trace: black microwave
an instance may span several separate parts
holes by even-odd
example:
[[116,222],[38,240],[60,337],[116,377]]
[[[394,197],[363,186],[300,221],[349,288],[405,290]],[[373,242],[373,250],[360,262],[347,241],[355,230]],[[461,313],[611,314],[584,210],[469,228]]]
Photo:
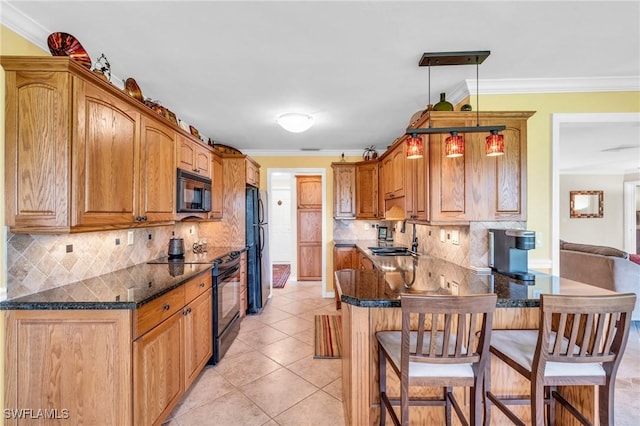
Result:
[[177,212],[209,212],[211,209],[211,187],[212,183],[211,179],[186,172],[179,169],[177,171]]

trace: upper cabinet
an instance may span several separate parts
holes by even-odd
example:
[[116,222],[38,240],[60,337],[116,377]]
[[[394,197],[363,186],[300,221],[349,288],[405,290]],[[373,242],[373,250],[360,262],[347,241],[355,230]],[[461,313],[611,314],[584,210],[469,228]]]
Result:
[[340,163],[332,163],[334,186],[334,219],[355,219],[356,215],[356,167],[354,163],[338,162]]
[[260,165],[250,158],[251,157],[246,157],[246,183],[252,186],[259,187],[260,183]]
[[[426,149],[422,158],[406,159],[405,176],[405,200],[406,218],[411,220],[422,221],[427,221],[429,218],[429,153]],[[401,139],[401,144],[405,144],[406,136]],[[427,146],[424,142],[422,146]]]
[[[488,157],[485,152],[485,133],[468,133],[463,135],[465,141],[463,157],[449,158],[444,156],[444,145],[448,134],[435,134],[429,136],[430,209],[430,222],[460,222],[477,221],[526,220],[526,157],[527,147],[526,122],[533,112],[488,112],[480,114],[480,125],[505,125],[507,129],[500,133],[504,136],[505,152],[502,156]],[[476,122],[475,113],[449,112],[445,113],[431,112],[428,116],[433,127],[474,126]]]
[[176,220],[175,203],[177,155],[194,166],[187,170],[211,177],[212,170],[211,152],[168,121],[122,91],[67,57],[3,57],[0,61],[5,71],[6,92],[5,135],[6,178],[5,183],[7,223],[13,233],[69,233],[171,223]]
[[356,216],[357,219],[379,219],[378,200],[378,160],[371,160],[362,162],[356,163]]
[[209,213],[209,219],[223,219],[224,207],[223,164],[222,156],[216,153],[212,153],[212,203],[211,210]]
[[178,168],[197,175],[208,178],[212,178],[212,154],[209,148],[197,142],[187,138],[179,134],[178,138],[177,151],[177,164]]

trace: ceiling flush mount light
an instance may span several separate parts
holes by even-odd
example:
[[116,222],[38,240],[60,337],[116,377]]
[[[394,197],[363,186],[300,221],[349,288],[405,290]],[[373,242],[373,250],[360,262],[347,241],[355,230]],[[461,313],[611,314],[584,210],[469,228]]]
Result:
[[452,158],[459,157],[463,156],[464,152],[464,141],[463,137],[459,135],[456,131],[452,131],[450,136],[446,138],[445,143],[445,157]]
[[423,157],[423,143],[422,138],[414,134],[407,138],[406,143],[406,159],[415,159]]
[[276,122],[283,128],[288,131],[294,133],[298,133],[303,132],[307,130],[313,125],[314,119],[311,115],[306,114],[302,113],[286,113],[281,115],[276,118]]
[[[487,154],[492,156],[504,153],[504,137],[497,133],[506,129],[506,125],[479,126],[479,111],[478,66],[490,55],[490,51],[463,51],[461,52],[452,52],[424,53],[419,63],[419,66],[427,66],[429,71],[429,93],[430,91],[430,66],[460,65],[476,65],[476,126],[469,126],[433,128],[429,123],[429,128],[423,128],[407,129],[406,134],[413,136],[420,134],[452,134],[445,140],[445,157],[458,157],[464,154],[464,139],[458,133],[470,133],[487,132],[491,133],[487,138]],[[490,141],[492,145],[492,151],[488,150]]]

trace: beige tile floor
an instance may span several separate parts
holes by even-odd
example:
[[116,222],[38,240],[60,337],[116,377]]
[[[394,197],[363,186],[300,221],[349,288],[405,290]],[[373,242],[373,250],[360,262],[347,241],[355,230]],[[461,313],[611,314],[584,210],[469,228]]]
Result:
[[218,365],[206,367],[192,387],[170,416],[165,425],[172,426],[236,425],[247,426],[303,425],[332,426],[344,425],[341,397],[341,364],[339,359],[314,359],[314,315],[319,314],[336,314],[334,298],[321,298],[321,282],[298,282],[289,280],[283,289],[274,289],[272,298],[260,314],[245,317],[242,321],[239,335],[227,353]]
[[[190,390],[173,412],[165,424],[171,426],[237,425],[241,426],[262,425],[268,426],[285,425],[317,425],[338,426],[344,424],[341,396],[341,369],[340,360],[313,359],[314,314],[336,314],[334,299],[322,299],[320,282],[298,282],[289,280],[284,289],[274,289],[273,297],[260,315],[248,316],[243,319],[239,336],[219,365],[206,367]],[[640,417],[640,322],[633,322],[628,343],[617,377],[615,397],[616,401],[615,416],[617,426],[636,426]]]

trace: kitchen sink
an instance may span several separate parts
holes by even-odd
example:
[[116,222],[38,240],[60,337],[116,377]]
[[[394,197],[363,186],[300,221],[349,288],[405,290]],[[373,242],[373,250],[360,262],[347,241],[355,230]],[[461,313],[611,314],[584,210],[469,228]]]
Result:
[[379,246],[375,247],[368,247],[374,255],[383,256],[409,256],[412,254],[407,247],[401,246],[396,246],[382,247]]

